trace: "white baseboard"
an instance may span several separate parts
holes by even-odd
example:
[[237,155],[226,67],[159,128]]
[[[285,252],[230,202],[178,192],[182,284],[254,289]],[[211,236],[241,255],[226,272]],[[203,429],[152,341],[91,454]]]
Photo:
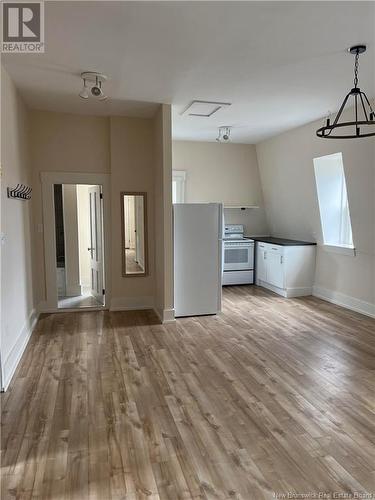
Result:
[[307,296],[311,296],[313,292],[313,288],[311,287],[297,287],[293,288],[287,288],[286,291],[286,297],[289,298]]
[[336,291],[331,290],[315,285],[313,288],[313,295],[319,298],[335,304],[340,306],[371,317],[375,318],[375,304],[369,303],[361,300],[354,297],[349,296]]
[[175,310],[174,308],[172,309],[164,309],[163,314],[163,323],[171,323],[175,322]]
[[161,310],[155,307],[154,306],[154,310],[159,319],[162,324],[173,323],[175,322],[175,310],[173,309],[167,309]]
[[110,306],[109,310],[112,311],[143,310],[148,309],[154,309],[154,298],[151,296],[144,296],[140,297],[112,297]]
[[82,307],[60,308],[53,308],[45,306],[44,306],[40,304],[38,306],[38,310],[39,314],[46,313],[48,314],[55,313],[80,312],[86,312],[99,311],[108,310],[108,307],[104,306],[96,306]]
[[17,368],[19,362],[26,347],[40,315],[34,308],[30,313],[24,325],[19,334],[15,343],[5,360],[3,360],[2,373],[2,391],[6,391]]
[[277,294],[282,296],[286,298],[291,298],[295,297],[308,296],[313,294],[313,287],[297,287],[284,289],[276,287],[266,282],[260,281],[262,280],[257,280],[256,284],[272,291]]

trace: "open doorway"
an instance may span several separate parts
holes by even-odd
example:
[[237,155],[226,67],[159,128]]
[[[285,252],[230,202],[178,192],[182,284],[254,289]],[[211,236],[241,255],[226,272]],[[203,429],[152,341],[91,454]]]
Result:
[[55,229],[56,243],[56,278],[58,305],[58,309],[73,308],[101,307],[105,305],[103,225],[102,190],[102,185],[74,184],[54,184]]

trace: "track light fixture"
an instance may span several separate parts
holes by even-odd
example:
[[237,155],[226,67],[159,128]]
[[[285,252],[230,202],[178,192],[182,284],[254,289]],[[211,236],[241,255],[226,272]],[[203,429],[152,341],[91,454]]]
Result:
[[107,80],[107,76],[103,74],[95,72],[84,72],[80,74],[83,81],[83,87],[79,95],[82,99],[88,99],[90,95],[95,98],[102,101],[108,99],[108,96],[105,95],[102,88],[102,84]]
[[[327,117],[325,126],[320,128],[316,131],[317,137],[328,139],[348,139],[375,136],[375,114],[370,102],[366,95],[358,86],[359,55],[366,51],[366,45],[356,45],[347,50],[355,56],[354,73],[354,86],[345,97],[339,110],[332,124],[330,118]],[[354,101],[354,120],[345,122],[340,120],[342,114],[350,98]],[[332,132],[339,130],[337,134]]]
[[218,130],[218,135],[216,139],[217,142],[224,143],[230,142],[231,128],[232,127],[226,126],[220,126]]
[[83,80],[83,87],[80,93],[79,94],[80,97],[84,99],[88,99],[89,95],[87,89],[87,85],[85,77]]

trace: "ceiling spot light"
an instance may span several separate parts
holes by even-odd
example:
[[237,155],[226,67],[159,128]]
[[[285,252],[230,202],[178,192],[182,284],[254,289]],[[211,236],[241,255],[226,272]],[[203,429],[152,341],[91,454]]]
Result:
[[231,129],[232,128],[227,126],[223,126],[218,128],[218,136],[216,139],[216,141],[222,143],[226,143],[230,142]]
[[83,87],[79,95],[82,99],[88,99],[89,95],[87,90],[86,79],[83,79]]
[[107,76],[103,74],[95,72],[84,72],[80,74],[83,81],[83,88],[79,95],[82,99],[88,99],[90,95],[94,98],[102,101],[108,99],[108,96],[104,94],[102,87],[103,82],[107,81]]
[[[369,100],[366,95],[358,86],[359,55],[366,51],[366,45],[356,45],[347,50],[355,56],[354,71],[354,86],[345,97],[339,110],[332,124],[329,116],[326,120],[326,125],[316,130],[316,135],[321,138],[332,139],[348,139],[375,136],[375,114]],[[354,116],[352,121],[340,121],[341,116],[348,102],[353,102],[354,99]]]

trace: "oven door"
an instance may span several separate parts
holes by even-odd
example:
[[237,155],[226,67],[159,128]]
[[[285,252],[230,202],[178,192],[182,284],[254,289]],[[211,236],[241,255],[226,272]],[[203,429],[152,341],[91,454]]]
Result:
[[224,263],[223,267],[224,271],[247,270],[253,270],[254,254],[254,243],[234,242],[224,242]]

